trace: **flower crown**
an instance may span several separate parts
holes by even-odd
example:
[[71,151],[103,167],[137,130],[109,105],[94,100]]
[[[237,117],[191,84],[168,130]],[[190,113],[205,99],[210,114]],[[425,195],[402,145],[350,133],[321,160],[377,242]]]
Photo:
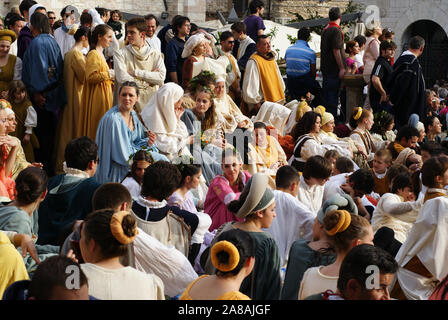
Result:
[[138,153],[139,151],[143,151],[148,155],[151,164],[155,162],[155,161],[152,155],[149,150],[146,146],[143,146],[142,148],[138,150],[134,153],[130,155],[127,161],[127,162],[130,168],[132,166],[134,159],[133,159],[137,152]]
[[183,171],[186,167],[186,166],[190,165],[194,163],[194,158],[188,155],[182,155],[178,157],[174,159],[173,159],[172,163],[176,165],[180,172],[184,172]]

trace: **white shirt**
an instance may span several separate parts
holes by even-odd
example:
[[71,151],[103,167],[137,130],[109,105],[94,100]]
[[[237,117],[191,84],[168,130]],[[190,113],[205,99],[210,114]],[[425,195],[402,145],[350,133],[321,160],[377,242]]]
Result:
[[54,31],[54,37],[59,46],[61,51],[62,57],[64,60],[65,55],[68,51],[72,49],[76,42],[73,36],[68,33],[64,32],[64,30],[60,27]]
[[346,178],[351,174],[349,173],[343,173],[337,175],[331,176],[329,180],[325,183],[324,188],[323,203],[333,196],[335,194],[340,194],[342,195],[346,193],[339,187],[343,184],[346,183]]
[[322,265],[318,267],[313,267],[306,270],[303,276],[299,291],[298,300],[302,300],[312,295],[324,292],[329,289],[336,293],[338,277],[324,275],[321,272]]
[[395,231],[395,238],[402,243],[404,243],[408,234],[417,218],[420,209],[423,203],[422,200],[404,202],[402,197],[392,193],[385,193],[380,199],[373,213],[371,222],[373,231],[375,232],[382,227],[388,227]]
[[123,185],[127,188],[131,195],[134,200],[136,200],[139,196],[141,192],[141,187],[137,181],[132,177],[128,177],[124,179],[121,184]]
[[276,209],[276,216],[271,225],[266,231],[272,235],[276,242],[279,249],[282,265],[286,265],[288,259],[291,246],[294,241],[299,239],[312,240],[312,231],[316,214],[313,213],[292,195],[288,193],[278,190],[274,190]]
[[324,186],[316,185],[311,187],[306,183],[304,178],[300,175],[300,183],[299,192],[297,197],[300,202],[314,214],[316,215],[322,205],[323,196],[324,192]]
[[159,277],[153,274],[148,274],[137,270],[131,267],[125,267],[118,269],[108,269],[89,263],[81,264],[81,268],[88,278],[89,295],[101,300],[164,300],[164,287],[163,283]]
[[158,38],[156,34],[154,34],[152,38],[146,37],[146,41],[149,46],[154,49],[160,52],[161,52],[161,42],[159,38]]

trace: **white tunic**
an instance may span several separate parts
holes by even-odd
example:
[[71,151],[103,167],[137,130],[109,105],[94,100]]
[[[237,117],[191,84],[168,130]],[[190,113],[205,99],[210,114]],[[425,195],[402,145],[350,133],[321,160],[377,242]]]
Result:
[[[251,104],[256,104],[262,102],[264,99],[257,65],[254,59],[249,59],[247,63],[244,75],[242,92],[242,96],[245,102]],[[285,84],[278,66],[277,67],[277,75],[280,80],[283,92],[285,89]],[[274,77],[274,75],[271,76]]]
[[402,197],[392,193],[385,193],[380,199],[375,210],[374,210],[371,222],[374,233],[375,232],[382,227],[388,227],[394,230],[396,239],[402,243],[406,241],[408,234],[417,218],[420,209],[423,203],[421,200],[404,202]]
[[[140,91],[139,101],[136,105],[137,110],[141,111],[148,102],[149,100],[164,82],[166,74],[166,69],[160,52],[150,48],[146,44],[137,51],[132,45],[128,45],[117,51],[114,56],[114,65],[116,85],[115,86],[115,100],[118,96],[118,89],[121,84],[127,81],[133,81],[137,83]],[[130,76],[129,71],[133,71],[136,76]]]
[[324,186],[316,185],[311,187],[306,183],[304,178],[300,175],[300,183],[299,192],[297,197],[300,202],[314,214],[316,215],[322,205],[323,196],[324,192]]
[[65,54],[72,49],[76,42],[73,36],[66,32],[60,27],[54,31],[54,37],[60,48],[63,60],[65,58]]
[[[448,255],[448,221],[446,214],[448,211],[448,199],[446,196],[428,200],[424,204],[417,219],[408,235],[407,239],[400,249],[396,256],[396,260],[399,266],[396,276],[404,293],[409,300],[427,300],[434,290],[436,281],[442,281],[444,277],[448,274],[448,265],[445,260]],[[417,256],[422,263],[433,276],[432,278],[427,278],[403,268],[414,256]],[[429,189],[428,191],[447,192],[441,189]],[[389,288],[393,288],[395,281],[394,281]]]
[[286,265],[288,259],[291,246],[293,242],[299,239],[312,240],[312,231],[316,215],[307,208],[291,194],[278,190],[274,190],[276,216],[269,229],[264,230],[272,235],[276,242],[278,247],[282,265]]

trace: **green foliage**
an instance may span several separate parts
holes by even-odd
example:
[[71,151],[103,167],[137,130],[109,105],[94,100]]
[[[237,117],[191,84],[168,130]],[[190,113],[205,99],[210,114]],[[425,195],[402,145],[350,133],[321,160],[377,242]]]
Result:
[[297,37],[292,36],[288,34],[287,33],[287,37],[290,42],[291,45],[295,44],[297,41]]
[[[305,10],[306,15],[309,18],[305,19],[301,14],[293,12],[288,12],[296,17],[288,23],[292,23],[317,19],[326,18],[318,14],[318,10],[314,10],[314,11],[307,7]],[[342,14],[354,13],[359,12],[364,10],[364,6],[362,4],[356,3],[352,0],[349,0],[348,4],[343,10]],[[352,26],[356,25],[356,21],[349,21],[341,23],[341,28],[344,29],[349,30]],[[319,26],[311,27],[310,31],[321,35],[323,30],[325,26]],[[347,31],[344,35],[344,39],[346,42],[350,40],[350,35]],[[294,43],[297,39],[293,42],[293,37],[287,36],[291,43]]]

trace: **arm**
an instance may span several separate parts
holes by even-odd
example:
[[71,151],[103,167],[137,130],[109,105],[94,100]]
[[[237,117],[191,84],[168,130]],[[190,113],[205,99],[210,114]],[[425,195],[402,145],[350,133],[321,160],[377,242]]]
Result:
[[92,84],[96,84],[107,81],[112,81],[108,71],[100,71],[99,67],[103,62],[99,60],[95,54],[94,53],[90,53],[87,57],[85,74],[86,72],[86,81]]
[[26,128],[25,133],[28,134],[32,134],[32,130],[37,126],[37,114],[35,110],[32,106],[29,106],[27,109],[27,114],[24,125]]
[[176,45],[170,41],[166,46],[166,50],[165,61],[166,69],[170,76],[170,79],[177,84],[178,84],[177,71],[177,56]]
[[134,77],[130,75],[127,69],[126,60],[123,53],[124,48],[123,50],[119,50],[115,52],[114,57],[114,61],[115,79],[117,83],[121,84],[127,81],[132,81],[136,82]]
[[74,72],[75,76],[80,83],[84,83],[85,79],[86,63],[86,61],[82,53],[79,55],[75,55],[74,59],[71,60],[72,63],[71,66]]
[[422,200],[402,202],[392,196],[384,197],[382,205],[385,212],[391,215],[395,218],[408,222],[415,222],[418,212],[422,205]]
[[218,199],[223,203],[226,205],[232,201],[238,199],[240,193],[235,193],[224,179],[225,178],[217,178],[218,180],[212,183],[210,186]]
[[339,69],[339,78],[342,79],[342,78],[345,73],[345,67],[344,67],[341,54],[340,49],[333,49],[333,54],[334,56]]
[[248,60],[247,67],[245,73],[243,82],[242,95],[243,98],[246,103],[255,104],[260,103],[263,97],[260,94],[260,81],[257,66],[255,60]]
[[154,65],[155,66],[152,71],[146,70],[136,69],[134,70],[135,74],[135,78],[136,77],[154,85],[158,85],[162,86],[166,77],[166,69],[161,54],[157,53],[159,54],[154,55],[155,62]]
[[22,61],[18,56],[16,62],[14,69],[14,75],[13,80],[21,80],[22,78]]

